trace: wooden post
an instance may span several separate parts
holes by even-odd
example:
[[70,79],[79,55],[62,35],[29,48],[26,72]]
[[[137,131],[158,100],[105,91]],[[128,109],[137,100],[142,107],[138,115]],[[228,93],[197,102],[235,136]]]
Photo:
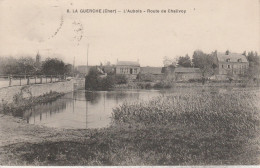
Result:
[[31,84],[30,83],[30,77],[28,75],[27,80],[27,85]]
[[40,77],[40,82],[42,85],[42,74]]
[[12,75],[9,75],[9,87],[11,87],[12,83]]

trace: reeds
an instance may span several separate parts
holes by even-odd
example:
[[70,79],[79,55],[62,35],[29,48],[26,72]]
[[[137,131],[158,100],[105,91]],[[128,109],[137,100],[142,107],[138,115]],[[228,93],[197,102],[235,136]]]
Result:
[[148,125],[152,124],[167,125],[179,125],[197,127],[201,129],[209,129],[214,132],[224,131],[233,132],[239,132],[254,128],[259,125],[259,112],[256,106],[257,95],[252,93],[245,92],[229,93],[192,93],[157,97],[150,101],[146,101],[130,103],[125,103],[118,108],[114,109],[113,116],[114,121],[118,123],[139,124]]

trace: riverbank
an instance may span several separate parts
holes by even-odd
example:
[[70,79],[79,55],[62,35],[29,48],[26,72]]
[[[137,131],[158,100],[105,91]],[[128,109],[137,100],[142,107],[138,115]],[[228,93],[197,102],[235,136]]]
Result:
[[102,129],[87,129],[77,130],[50,128],[27,124],[22,120],[5,115],[0,117],[1,131],[0,161],[1,165],[246,165],[259,164],[259,106],[258,102],[259,98],[256,94],[239,92],[240,93],[224,93],[216,94],[206,93],[187,95],[180,95],[160,97],[148,102],[141,102],[137,104],[126,104],[121,106],[116,109],[113,117],[115,122],[111,127]]
[[119,84],[115,85],[115,88],[118,89],[164,89],[181,87],[185,88],[198,87],[239,87],[244,88],[249,87],[259,87],[259,84],[255,82],[251,81],[235,81],[231,82],[225,81],[208,81],[204,84],[203,84],[200,82],[187,82],[189,81],[183,82],[169,82],[161,81],[159,82],[132,82],[125,84]]
[[13,102],[9,103],[3,101],[1,105],[0,103],[0,114],[8,114],[10,115],[22,117],[25,110],[32,108],[37,105],[40,104],[51,102],[56,100],[62,96],[64,95],[64,93],[52,92],[47,93],[40,96],[34,97],[24,98],[22,92],[21,92],[18,94],[14,95],[13,100]]

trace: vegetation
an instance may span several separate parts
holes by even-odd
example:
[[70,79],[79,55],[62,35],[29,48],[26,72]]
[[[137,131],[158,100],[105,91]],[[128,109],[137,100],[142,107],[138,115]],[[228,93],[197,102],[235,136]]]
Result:
[[71,64],[65,64],[63,61],[56,58],[49,58],[44,61],[45,62],[40,63],[36,63],[36,61],[31,57],[27,56],[27,57],[16,58],[10,57],[0,57],[0,74],[5,75],[10,75],[8,74],[17,75],[36,75],[40,74],[49,75],[64,75],[64,74],[68,75],[72,75],[72,73],[73,69]]
[[72,65],[68,64],[66,65],[63,61],[56,58],[49,58],[45,60],[42,65],[42,70],[41,70],[43,74],[54,75],[58,75],[56,74],[60,75],[69,74],[72,72]]
[[[160,164],[167,165],[186,165],[194,164],[198,165],[213,164],[257,164],[257,149],[253,149],[249,141],[258,135],[260,123],[258,111],[255,105],[257,100],[256,95],[247,93],[229,93],[217,94],[203,93],[201,94],[190,94],[171,96],[167,96],[156,98],[149,102],[133,103],[132,104],[126,103],[114,110],[113,117],[116,124],[137,128],[136,132],[141,131],[140,137],[136,137],[128,141],[136,144],[133,150],[139,154],[140,160],[146,161],[146,163],[158,165]],[[132,134],[137,135],[137,133]]]
[[[174,165],[259,165],[259,141],[256,139],[259,134],[259,110],[256,105],[258,99],[255,94],[242,92],[234,93],[229,92],[216,94],[208,93],[194,93],[163,96],[152,99],[154,100],[135,103],[126,103],[114,110],[113,117],[114,124],[111,127],[99,130],[74,130],[74,139],[69,136],[65,139],[58,141],[54,136],[54,140],[46,140],[36,143],[20,143],[2,148],[6,155],[10,160],[9,165],[87,165]],[[62,135],[58,133],[56,138]]]
[[118,74],[120,75],[115,75],[115,83],[118,84],[127,84],[128,81],[125,75],[122,75]]
[[0,105],[0,113],[3,114],[10,114],[14,116],[17,116],[22,117],[25,111],[39,104],[50,102],[55,100],[64,95],[65,94],[55,92],[52,92],[48,93],[38,97],[23,98],[23,95],[20,93],[15,95],[12,103],[6,103],[4,101],[2,105]]
[[185,57],[184,56],[180,56],[178,60],[178,65],[184,67],[192,67],[192,63],[190,57],[188,55],[187,53]]
[[246,55],[249,62],[249,69],[247,74],[246,75],[251,79],[257,78],[258,77],[259,79],[260,69],[260,57],[257,52],[254,52],[252,51],[248,53],[248,54],[247,56],[245,52],[245,56]]
[[88,90],[109,90],[114,87],[115,83],[115,79],[113,75],[108,75],[104,77],[101,77],[101,73],[95,68],[91,68],[88,74],[85,78],[85,89]]
[[193,66],[196,68],[200,68],[200,69],[202,73],[203,78],[205,78],[209,77],[214,74],[215,67],[216,69],[217,67],[217,63],[214,59],[213,55],[209,54],[207,54],[199,50],[195,51],[194,52],[192,62],[193,62]]

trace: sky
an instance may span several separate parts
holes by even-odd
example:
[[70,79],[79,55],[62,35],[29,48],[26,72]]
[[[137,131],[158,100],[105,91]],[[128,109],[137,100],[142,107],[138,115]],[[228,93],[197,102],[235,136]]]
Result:
[[[72,64],[75,57],[75,65],[87,65],[87,54],[89,65],[95,65],[109,61],[114,64],[118,61],[135,61],[139,60],[141,66],[162,66],[164,57],[175,58],[188,54],[192,56],[193,51],[199,49],[207,53],[217,50],[224,53],[227,49],[233,52],[241,53],[246,50],[260,52],[260,0],[254,0],[164,0],[160,1],[154,0],[84,0],[58,0],[54,1],[47,0],[43,1],[37,0],[0,0],[0,56],[11,56],[15,57],[28,56],[35,56],[38,51],[43,58],[52,57],[57,57],[68,63]],[[121,13],[80,13],[81,9],[115,9]],[[171,9],[186,10],[186,14],[180,13],[147,13],[148,9],[161,11]],[[131,9],[146,11],[141,13],[123,13],[125,9],[133,10]],[[79,13],[73,13],[76,9]]]

